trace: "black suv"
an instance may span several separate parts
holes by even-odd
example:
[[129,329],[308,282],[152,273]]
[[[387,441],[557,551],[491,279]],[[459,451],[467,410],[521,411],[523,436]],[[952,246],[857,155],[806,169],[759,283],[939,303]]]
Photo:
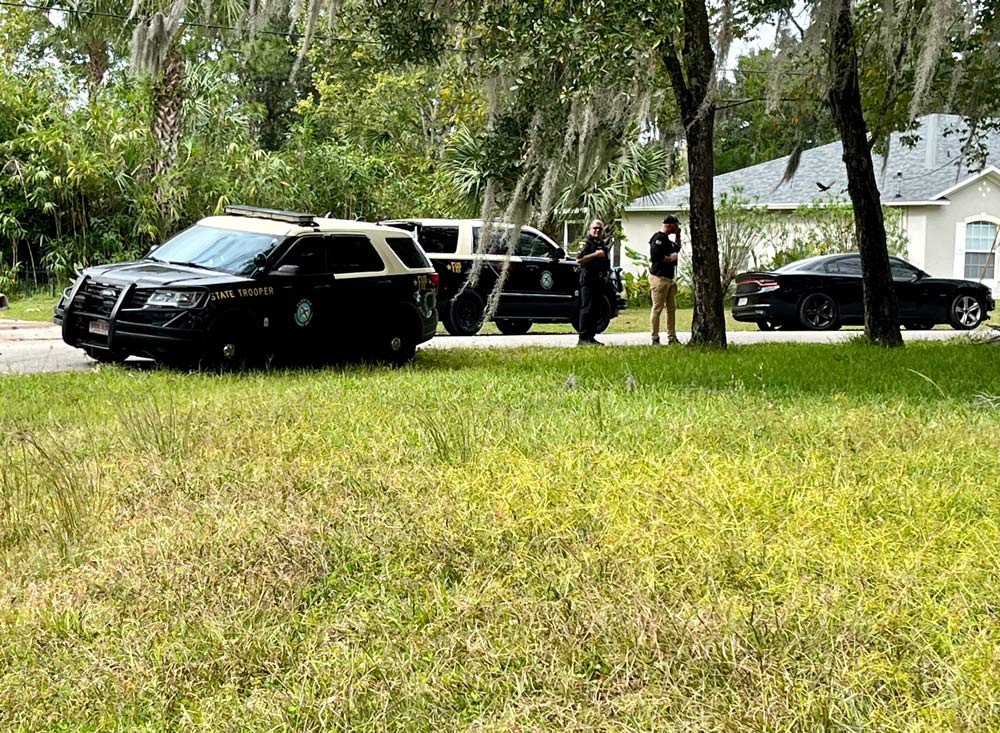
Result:
[[62,326],[63,339],[99,361],[121,361],[133,354],[176,363],[205,362],[238,364],[261,357],[324,356],[348,352],[402,363],[414,356],[416,345],[432,338],[437,326],[436,295],[438,276],[411,234],[367,223],[320,218],[305,214],[231,205],[223,216],[207,217],[154,249],[143,260],[92,267],[84,270],[55,307],[54,321]]
[[[541,232],[531,227],[522,227],[512,254],[507,256],[507,225],[493,224],[490,239],[480,248],[480,233],[485,227],[481,220],[427,219],[385,220],[381,224],[406,230],[414,233],[440,277],[439,306],[441,322],[451,335],[473,335],[482,328],[485,307],[505,263],[509,258],[509,270],[493,319],[501,333],[514,335],[528,333],[533,322],[579,324],[579,273],[575,259],[567,258],[565,251]],[[598,332],[602,332],[625,305],[620,268],[615,268],[603,301],[598,304],[603,311],[598,321]],[[483,262],[476,287],[463,287],[477,258]]]

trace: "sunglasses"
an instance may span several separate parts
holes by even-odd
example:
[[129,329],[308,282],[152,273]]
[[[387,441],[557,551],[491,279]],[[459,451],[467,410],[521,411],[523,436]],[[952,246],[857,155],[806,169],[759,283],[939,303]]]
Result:
[[590,228],[593,231],[603,231],[603,227],[599,226],[594,226]]

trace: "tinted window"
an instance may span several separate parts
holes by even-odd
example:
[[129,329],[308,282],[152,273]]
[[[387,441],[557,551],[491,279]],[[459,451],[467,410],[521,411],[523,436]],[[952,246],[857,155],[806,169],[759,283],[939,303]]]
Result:
[[[509,242],[510,229],[498,227],[494,227],[489,234],[489,238],[482,251],[487,254],[506,255]],[[478,252],[479,244],[481,237],[481,228],[476,226],[473,230],[473,249]]]
[[799,260],[788,263],[773,271],[783,273],[799,271],[813,271],[818,270],[823,267],[824,257],[813,257]]
[[387,237],[386,241],[392,250],[407,267],[416,268],[429,267],[430,263],[422,252],[411,238],[397,237]]
[[890,265],[893,279],[910,280],[917,274],[917,270],[901,260],[890,258]]
[[522,231],[520,235],[516,251],[516,255],[534,257],[546,257],[550,256],[551,248],[549,244],[538,236],[526,231]]
[[300,275],[318,275],[330,272],[326,258],[326,254],[329,244],[325,238],[316,236],[302,238],[295,242],[290,250],[281,261],[281,265],[294,265],[300,268]]
[[827,272],[837,274],[853,276],[861,276],[861,268],[860,257],[854,256],[852,257],[840,258],[826,264],[825,268]]
[[422,226],[419,230],[419,237],[420,243],[425,252],[432,253],[453,253],[457,250],[458,232],[458,227],[434,226]]
[[383,262],[368,237],[357,235],[335,235],[330,245],[329,254],[331,271],[335,273],[347,273],[380,271],[384,269]]

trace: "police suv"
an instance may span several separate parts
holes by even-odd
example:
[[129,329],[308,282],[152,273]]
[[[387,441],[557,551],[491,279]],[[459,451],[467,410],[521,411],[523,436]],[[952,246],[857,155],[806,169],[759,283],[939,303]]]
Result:
[[242,206],[229,206],[224,215],[205,218],[162,244],[138,261],[86,268],[56,305],[54,321],[62,326],[63,339],[99,361],[121,361],[133,354],[167,362],[239,364],[265,357],[325,356],[343,352],[399,362],[412,358],[417,344],[431,339],[437,327],[436,296],[438,276],[411,234],[373,224],[316,217],[312,215]]
[[[575,259],[567,258],[565,251],[540,231],[528,226],[521,227],[511,256],[506,255],[510,225],[493,224],[488,239],[480,249],[480,238],[485,228],[482,220],[427,219],[383,220],[382,225],[400,228],[414,233],[440,277],[439,308],[441,322],[451,335],[474,335],[483,326],[485,306],[507,259],[509,271],[492,320],[503,334],[526,334],[534,322],[579,324],[579,273]],[[598,321],[598,332],[603,332],[625,303],[622,293],[621,269],[613,270],[607,293],[598,305],[603,311]],[[483,262],[476,286],[463,287],[476,260]]]

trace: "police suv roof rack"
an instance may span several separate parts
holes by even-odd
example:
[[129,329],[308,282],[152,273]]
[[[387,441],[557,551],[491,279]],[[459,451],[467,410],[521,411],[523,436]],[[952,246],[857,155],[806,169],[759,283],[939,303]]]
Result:
[[225,215],[265,219],[296,224],[300,226],[318,226],[311,214],[241,205],[230,205],[225,207],[224,211]]

